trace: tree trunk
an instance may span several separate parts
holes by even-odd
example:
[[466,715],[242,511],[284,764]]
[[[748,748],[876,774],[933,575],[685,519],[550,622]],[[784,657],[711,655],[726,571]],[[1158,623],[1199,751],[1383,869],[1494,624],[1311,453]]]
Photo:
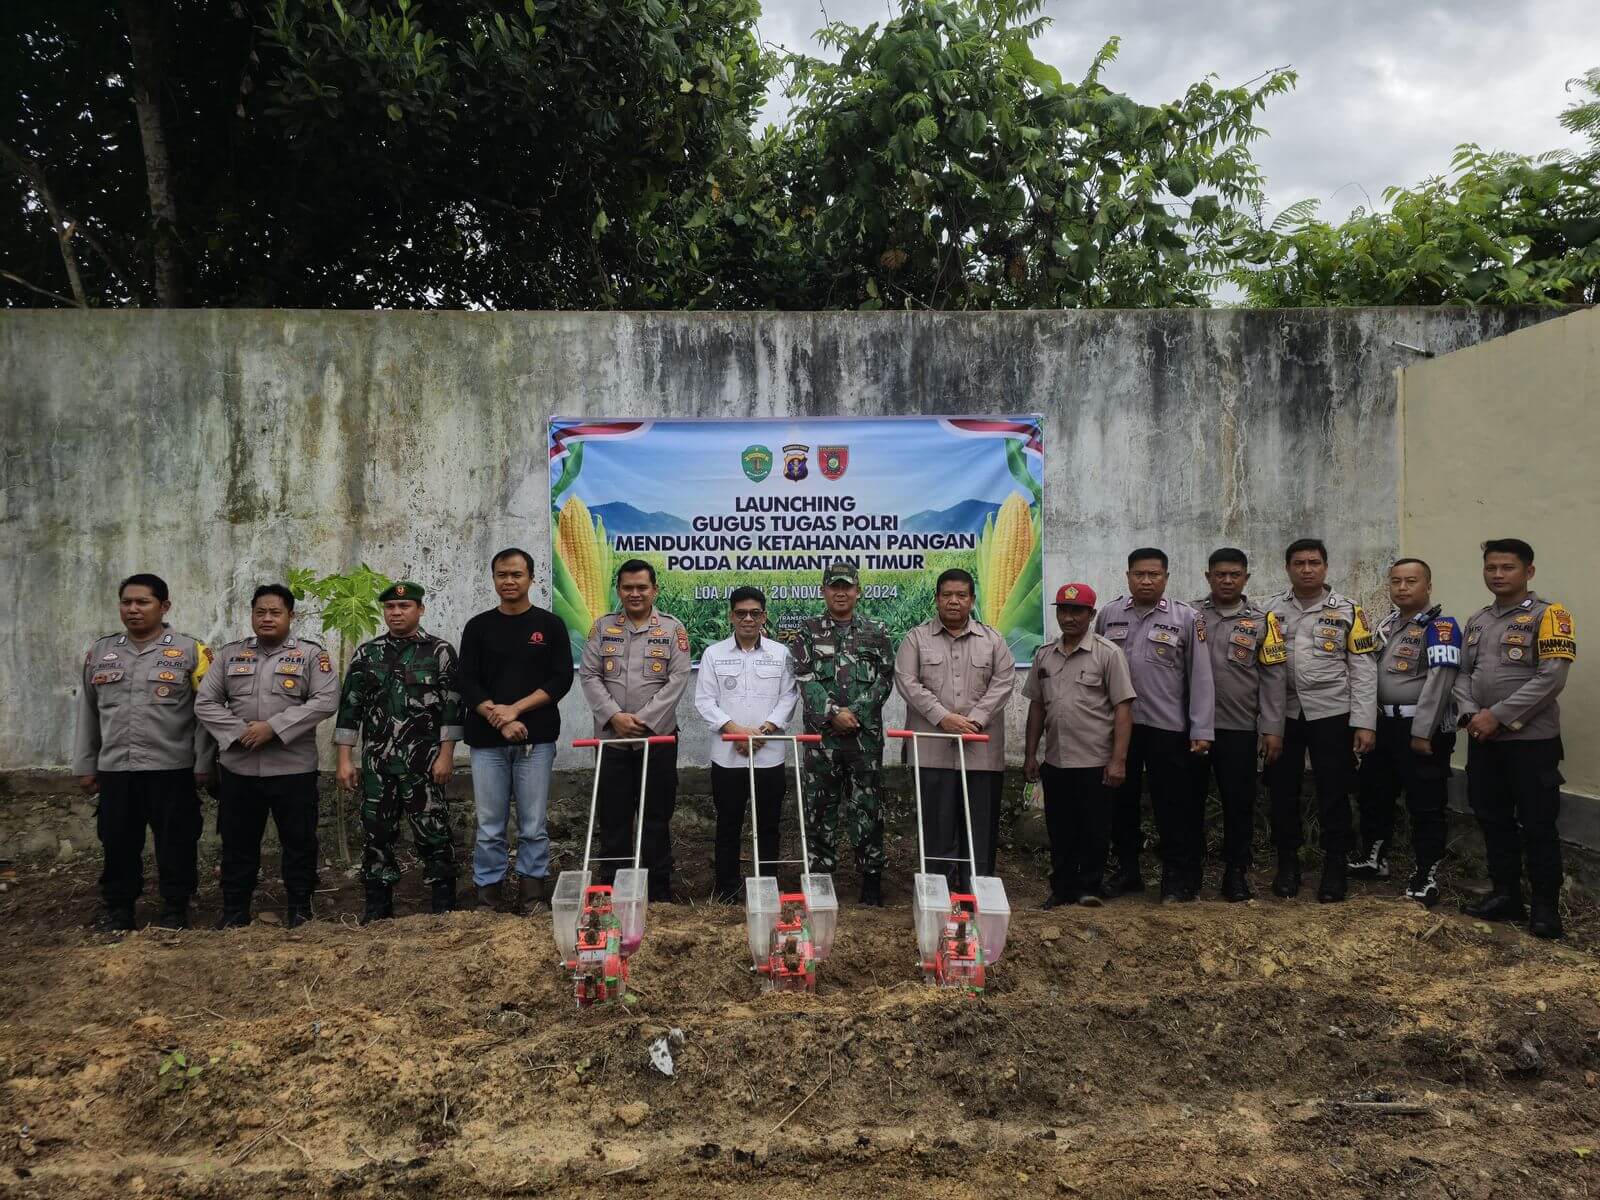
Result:
[[163,53],[162,21],[159,0],[123,0],[132,49],[135,104],[145,162],[153,232],[153,254],[158,305],[165,307],[182,307],[185,302],[185,289],[179,244],[176,187],[161,112]]

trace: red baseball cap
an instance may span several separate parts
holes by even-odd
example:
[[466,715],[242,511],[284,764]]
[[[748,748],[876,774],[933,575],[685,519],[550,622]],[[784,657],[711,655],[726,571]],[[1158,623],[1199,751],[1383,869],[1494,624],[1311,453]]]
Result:
[[1093,588],[1083,583],[1068,583],[1059,588],[1055,597],[1055,605],[1060,606],[1065,605],[1092,608],[1096,607],[1097,597]]

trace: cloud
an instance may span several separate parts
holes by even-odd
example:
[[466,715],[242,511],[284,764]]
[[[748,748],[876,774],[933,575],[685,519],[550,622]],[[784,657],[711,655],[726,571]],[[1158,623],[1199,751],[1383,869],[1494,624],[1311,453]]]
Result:
[[[1271,210],[1310,196],[1321,201],[1326,218],[1342,218],[1352,206],[1381,203],[1381,190],[1447,172],[1453,148],[1461,142],[1531,153],[1577,144],[1555,120],[1571,99],[1564,82],[1600,64],[1600,5],[1589,0],[1462,0],[1408,5],[1397,0],[1348,0],[1319,6],[1272,0],[1215,0],[1204,5],[1158,0],[1050,0],[1045,11],[1053,22],[1036,44],[1036,52],[1074,78],[1109,36],[1121,35],[1121,54],[1104,78],[1108,84],[1147,104],[1170,100],[1206,73],[1236,85],[1275,67],[1293,66],[1301,77],[1296,91],[1270,102],[1259,123],[1270,132],[1253,150],[1267,177]],[[887,0],[763,0],[760,32],[765,41],[821,55],[811,36],[827,17],[857,25],[886,20],[900,8]],[[767,111],[780,120],[788,105],[776,96]]]

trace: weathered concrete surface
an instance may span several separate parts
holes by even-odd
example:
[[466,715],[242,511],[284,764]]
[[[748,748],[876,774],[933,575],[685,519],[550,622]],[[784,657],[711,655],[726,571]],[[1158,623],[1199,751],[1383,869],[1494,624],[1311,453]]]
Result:
[[[470,613],[492,602],[485,565],[490,552],[516,542],[548,561],[546,419],[552,415],[755,417],[1040,411],[1047,415],[1046,582],[1084,578],[1114,596],[1130,546],[1157,543],[1172,554],[1176,594],[1197,593],[1206,553],[1223,543],[1260,555],[1256,592],[1280,587],[1279,549],[1295,535],[1323,534],[1333,548],[1333,580],[1370,599],[1398,542],[1395,369],[1414,358],[1397,341],[1444,353],[1540,320],[1536,312],[1377,309],[1325,312],[1170,311],[947,314],[515,314],[246,311],[11,312],[0,314],[0,507],[5,572],[0,577],[0,769],[61,765],[69,752],[78,663],[91,636],[115,628],[114,584],[132,570],[157,570],[173,584],[175,625],[213,641],[242,632],[251,587],[300,566],[336,570],[361,561],[430,586],[429,627],[453,639]],[[704,762],[705,735],[686,708],[685,762]],[[562,707],[569,731],[587,729],[576,694]],[[1013,748],[1020,744],[1020,702],[1012,704]]]

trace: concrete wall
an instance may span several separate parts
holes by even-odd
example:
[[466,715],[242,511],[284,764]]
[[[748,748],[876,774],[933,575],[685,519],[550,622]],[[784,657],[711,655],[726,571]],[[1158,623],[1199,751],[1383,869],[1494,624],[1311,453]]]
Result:
[[[491,603],[486,557],[511,542],[548,555],[546,420],[551,415],[706,417],[1039,411],[1047,415],[1046,583],[1085,578],[1109,596],[1119,592],[1126,549],[1153,542],[1172,554],[1176,595],[1199,592],[1206,553],[1223,543],[1260,555],[1256,592],[1281,587],[1280,549],[1291,537],[1314,532],[1330,541],[1335,585],[1374,600],[1399,539],[1395,502],[1399,468],[1394,371],[1414,356],[1396,342],[1448,352],[1542,319],[1529,312],[1378,309],[1325,312],[1168,311],[972,314],[534,314],[163,311],[0,313],[0,693],[8,697],[0,730],[0,770],[66,762],[79,662],[89,638],[117,627],[113,587],[125,573],[154,569],[173,585],[175,626],[214,641],[245,632],[250,589],[297,566],[336,571],[363,560],[394,576],[415,576],[431,588],[428,627],[453,639],[469,614]],[[685,762],[703,762],[706,738],[686,707]],[[562,707],[569,733],[588,729],[576,694]],[[1523,429],[1525,453],[1559,430]],[[1019,743],[1021,704],[1012,706],[1013,749]]]
[[[1561,700],[1568,790],[1600,797],[1600,742],[1593,736],[1600,719],[1600,672],[1583,652],[1584,623],[1600,620],[1593,601],[1600,595],[1600,353],[1600,310],[1589,310],[1523,330],[1501,339],[1409,367],[1402,372],[1404,460],[1399,504],[1402,548],[1429,561],[1434,573],[1434,596],[1463,622],[1491,599],[1482,582],[1480,543],[1487,537],[1521,537],[1536,548],[1534,591],[1573,608],[1580,638],[1580,655]],[[1600,823],[1581,841],[1600,846]]]

